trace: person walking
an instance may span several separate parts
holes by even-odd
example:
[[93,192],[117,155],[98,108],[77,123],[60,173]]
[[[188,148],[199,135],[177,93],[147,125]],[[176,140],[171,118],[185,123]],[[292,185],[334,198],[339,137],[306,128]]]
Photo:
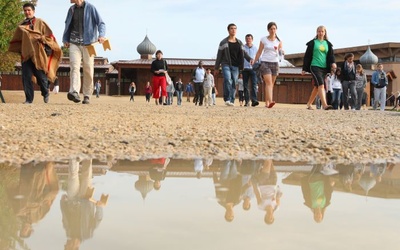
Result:
[[44,103],[48,103],[49,99],[49,84],[48,80],[54,81],[56,77],[56,73],[62,56],[62,51],[57,43],[54,35],[47,23],[43,20],[35,17],[35,6],[29,2],[23,5],[23,11],[25,18],[18,26],[10,43],[8,51],[17,53],[21,55],[22,80],[25,96],[25,100],[24,104],[31,104],[34,99],[34,80],[39,86]]
[[253,60],[245,50],[242,41],[236,37],[237,30],[237,26],[232,23],[227,26],[227,28],[229,35],[220,42],[215,63],[214,71],[214,75],[217,76],[218,75],[220,66],[221,66],[224,79],[223,88],[223,92],[225,105],[230,106],[234,106],[236,84],[238,79],[239,71],[243,69],[244,65],[243,66],[244,59],[248,60],[252,66]]
[[179,78],[179,80],[175,83],[175,87],[177,98],[177,105],[181,105],[182,103],[183,92],[184,88],[183,84],[181,80],[181,78]]
[[190,96],[192,92],[193,94],[193,86],[191,82],[188,82],[185,89],[186,94],[187,98],[187,102],[190,102]]
[[358,103],[357,97],[356,86],[355,81],[356,83],[356,66],[354,62],[354,54],[350,53],[347,53],[344,58],[344,61],[341,72],[342,77],[343,99],[344,110],[349,110],[349,101],[350,97],[349,96],[349,91],[350,93],[352,103],[351,108],[353,110],[357,109],[355,104]]
[[387,76],[385,71],[383,69],[383,65],[380,63],[377,64],[377,69],[373,72],[371,80],[371,84],[374,86],[374,101],[373,108],[375,111],[378,107],[379,104],[380,106],[380,110],[383,111],[385,110],[386,100],[386,93],[388,82]]
[[195,105],[199,104],[199,106],[202,106],[203,102],[204,95],[204,91],[203,86],[206,73],[206,71],[204,67],[203,66],[203,62],[201,61],[198,62],[198,66],[193,72],[193,78],[195,94],[194,99]]
[[146,102],[150,102],[150,98],[152,94],[152,88],[149,81],[148,83],[147,81],[145,89],[145,94]]
[[367,78],[365,73],[361,64],[357,64],[356,67],[355,85],[357,97],[357,101],[355,104],[355,109],[357,110],[361,110],[363,95],[367,82]]
[[325,26],[319,26],[317,29],[317,34],[314,39],[310,40],[307,44],[307,48],[304,57],[303,61],[302,76],[307,72],[311,73],[314,84],[314,87],[310,96],[309,100],[307,104],[307,109],[312,109],[312,103],[317,95],[320,97],[321,102],[323,110],[328,110],[333,108],[332,106],[327,104],[326,100],[324,83],[326,74],[330,71],[331,67],[336,67],[334,54],[333,51],[333,45],[329,42],[327,32]]
[[340,81],[341,74],[341,70],[340,68],[336,68],[334,72],[330,79],[331,83],[330,85],[331,89],[332,97],[332,105],[335,110],[339,109],[340,104],[341,102],[342,88],[341,79]]
[[64,47],[69,48],[70,74],[70,87],[67,96],[68,100],[78,103],[81,101],[79,94],[81,87],[81,72],[80,74],[81,64],[83,67],[83,81],[82,92],[84,97],[82,104],[90,104],[90,97],[93,93],[94,59],[95,55],[90,55],[86,47],[88,45],[98,42],[102,44],[105,40],[106,26],[95,6],[87,1],[83,0],[70,0],[73,5],[68,9],[63,36]]
[[[249,100],[251,100],[251,106],[254,107],[259,105],[259,103],[257,99],[257,84],[258,84],[256,72],[253,70],[252,66],[249,61],[245,60],[244,61],[244,68],[242,72],[243,80],[244,93],[245,105],[243,106],[249,106]],[[248,53],[250,57],[255,58],[258,48],[254,45],[253,44],[253,36],[252,34],[248,34],[245,36],[245,40],[246,44],[244,46],[244,50]],[[251,85],[249,89],[249,80],[251,81]]]
[[129,89],[130,97],[130,102],[134,102],[134,95],[136,91],[136,86],[135,82],[131,82]]
[[205,106],[207,107],[212,105],[212,90],[214,87],[215,86],[214,79],[213,75],[211,73],[211,69],[208,68],[206,71],[206,76],[204,82],[203,88],[204,88]]
[[101,87],[101,83],[99,79],[95,84],[96,98],[99,98]]
[[153,97],[155,100],[155,104],[158,105],[160,96],[161,94],[161,103],[162,105],[166,105],[167,90],[166,89],[166,75],[164,74],[168,73],[168,66],[167,62],[163,59],[163,53],[161,50],[157,50],[156,53],[156,59],[152,62],[151,67],[151,71],[153,74],[152,80],[153,84]]
[[255,59],[255,61],[261,60],[260,73],[261,71],[262,78],[265,84],[265,105],[267,108],[271,108],[275,105],[275,101],[273,101],[273,90],[276,79],[279,73],[279,66],[280,54],[282,54],[282,43],[276,34],[277,26],[275,22],[268,23],[267,28],[269,35],[265,37],[261,38],[260,44]]

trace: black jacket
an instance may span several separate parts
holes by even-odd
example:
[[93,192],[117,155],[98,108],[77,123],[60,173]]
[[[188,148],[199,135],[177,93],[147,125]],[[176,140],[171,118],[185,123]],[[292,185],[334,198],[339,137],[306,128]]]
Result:
[[[307,47],[303,60],[303,68],[302,66],[303,71],[311,73],[310,71],[312,59],[313,58],[314,42],[315,39],[311,39],[307,44],[306,43]],[[326,60],[327,62],[327,66],[326,68],[328,71],[329,72],[331,68],[331,64],[334,63],[335,63],[335,59],[333,49],[333,45],[327,40],[326,40],[328,44],[328,51]]]

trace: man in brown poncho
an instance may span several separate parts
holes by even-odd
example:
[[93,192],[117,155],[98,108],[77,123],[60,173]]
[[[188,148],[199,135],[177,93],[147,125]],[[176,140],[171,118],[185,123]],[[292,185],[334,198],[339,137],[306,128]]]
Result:
[[34,16],[35,10],[35,6],[31,3],[27,3],[23,5],[23,9],[26,19],[18,26],[10,43],[9,51],[21,54],[22,70],[22,80],[26,99],[24,103],[29,104],[33,102],[34,96],[34,89],[33,82],[36,81],[40,87],[41,94],[45,103],[49,101],[48,78],[51,82],[55,80],[56,74],[62,55],[61,49],[57,43],[52,31],[44,21]]

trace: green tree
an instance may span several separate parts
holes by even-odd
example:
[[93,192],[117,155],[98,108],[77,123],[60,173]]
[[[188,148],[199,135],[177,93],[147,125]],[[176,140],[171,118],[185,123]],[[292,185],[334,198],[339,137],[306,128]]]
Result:
[[11,53],[7,52],[10,41],[18,24],[23,20],[24,16],[22,10],[23,4],[27,2],[32,2],[35,6],[38,1],[32,1],[10,0],[0,0],[0,11],[1,15],[0,22],[0,71],[14,71],[15,63],[20,60],[19,54]]

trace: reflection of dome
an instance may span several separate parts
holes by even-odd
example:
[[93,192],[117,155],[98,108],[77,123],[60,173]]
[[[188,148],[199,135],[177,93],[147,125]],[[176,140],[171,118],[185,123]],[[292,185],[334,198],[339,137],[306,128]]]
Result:
[[143,199],[145,199],[148,192],[149,193],[153,188],[153,181],[151,180],[149,175],[144,175],[139,177],[138,181],[135,182],[135,189],[138,190],[141,194]]
[[359,184],[366,193],[366,196],[368,196],[368,192],[376,185],[376,181],[374,177],[370,176],[369,173],[364,173],[360,179],[359,182]]
[[[147,34],[146,36],[142,42],[137,46],[137,51],[141,56],[141,58],[148,58],[151,59],[151,57],[156,51],[156,46],[148,39]],[[150,55],[150,58],[149,57]]]
[[364,68],[369,69],[371,68],[371,65],[373,65],[377,64],[379,60],[377,56],[371,51],[370,46],[368,46],[367,51],[361,56],[359,60],[361,64],[362,64]]

